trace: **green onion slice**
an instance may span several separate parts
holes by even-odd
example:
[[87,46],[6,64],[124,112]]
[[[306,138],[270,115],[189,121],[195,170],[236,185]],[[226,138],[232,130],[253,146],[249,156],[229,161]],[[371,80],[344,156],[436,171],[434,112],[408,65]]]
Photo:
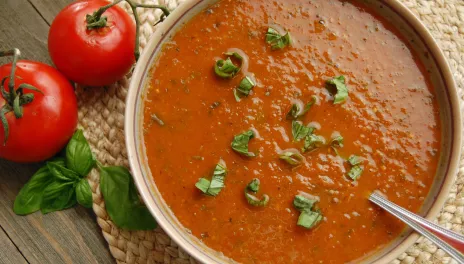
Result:
[[255,195],[248,193],[249,192],[256,194],[259,190],[260,183],[259,179],[255,178],[246,186],[245,191],[245,196],[246,198],[248,203],[253,206],[257,206],[261,207],[267,205],[270,199],[268,195],[264,194],[262,199],[258,199]]
[[345,78],[342,74],[341,76],[338,76],[326,81],[326,87],[333,95],[334,93],[334,104],[339,104],[344,102],[348,96],[348,89],[345,83]]
[[250,140],[254,137],[254,132],[251,130],[244,132],[235,136],[231,144],[232,149],[238,153],[240,153],[240,154],[248,157],[252,157],[256,156],[255,153],[251,152],[248,151],[248,144]]
[[266,42],[270,45],[272,50],[277,50],[282,49],[292,44],[290,33],[288,31],[285,35],[281,35],[275,28],[269,27],[266,34]]

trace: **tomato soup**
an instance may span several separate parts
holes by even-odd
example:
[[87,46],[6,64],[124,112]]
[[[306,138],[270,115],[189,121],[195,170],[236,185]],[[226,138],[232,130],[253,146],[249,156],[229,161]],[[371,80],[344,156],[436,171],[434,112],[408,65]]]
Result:
[[[162,197],[181,223],[206,245],[241,263],[343,263],[363,258],[396,239],[404,229],[404,225],[368,201],[367,196],[377,189],[394,202],[414,212],[418,212],[433,182],[439,159],[441,137],[438,105],[428,75],[421,63],[396,30],[386,21],[362,5],[349,1],[327,0],[222,0],[192,18],[164,45],[152,71],[152,78],[144,105],[144,140],[150,169]],[[311,209],[301,209],[293,203],[298,194],[316,203]],[[260,180],[259,192],[255,193],[244,188],[255,178]],[[311,129],[296,140],[295,126]],[[253,194],[259,202],[253,204],[244,194]],[[212,178],[213,174],[221,178],[217,181]],[[265,204],[264,194],[270,199]],[[349,158],[357,157],[358,163]]]

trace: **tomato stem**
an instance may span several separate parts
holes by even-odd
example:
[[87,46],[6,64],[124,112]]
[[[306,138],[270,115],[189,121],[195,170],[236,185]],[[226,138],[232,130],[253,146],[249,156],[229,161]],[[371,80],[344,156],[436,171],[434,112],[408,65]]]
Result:
[[87,13],[86,19],[87,25],[87,29],[90,30],[95,29],[102,28],[107,26],[107,17],[102,16],[104,12],[115,5],[116,5],[123,1],[127,2],[131,8],[133,12],[134,18],[136,25],[136,32],[134,56],[137,61],[140,56],[139,44],[140,44],[139,38],[140,34],[139,25],[140,27],[140,20],[137,12],[137,8],[149,8],[160,9],[163,13],[160,18],[160,21],[155,24],[155,25],[164,20],[170,13],[169,9],[165,6],[160,5],[144,4],[135,3],[133,0],[116,0],[112,3],[107,5],[100,8],[91,15]]
[[[1,94],[4,98],[6,102],[0,109],[0,121],[3,127],[4,131],[4,138],[3,145],[6,145],[9,135],[9,125],[5,115],[12,111],[17,119],[22,118],[24,113],[23,110],[23,106],[32,102],[34,98],[34,94],[30,93],[24,95],[24,89],[26,89],[42,93],[39,89],[29,84],[24,83],[19,85],[17,89],[15,89],[15,76],[17,65],[18,59],[20,56],[20,50],[16,48],[5,51],[0,51],[0,57],[9,56],[13,56],[13,60],[11,65],[11,69],[10,76],[4,76],[1,81],[0,88]],[[6,91],[4,86],[6,81],[9,78],[8,86],[9,92]]]

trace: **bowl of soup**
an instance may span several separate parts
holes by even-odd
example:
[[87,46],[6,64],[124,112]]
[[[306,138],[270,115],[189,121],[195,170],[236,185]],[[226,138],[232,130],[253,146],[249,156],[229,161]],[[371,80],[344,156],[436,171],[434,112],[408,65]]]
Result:
[[397,1],[285,0],[191,0],[180,5],[159,27],[145,48],[133,75],[128,95],[125,125],[126,140],[131,168],[141,196],[159,224],[178,245],[202,263],[388,263],[414,243],[418,236],[395,218],[368,201],[369,194],[377,190],[400,206],[431,219],[438,214],[446,199],[455,177],[460,152],[461,134],[459,103],[452,75],[443,55],[428,31],[412,13]]

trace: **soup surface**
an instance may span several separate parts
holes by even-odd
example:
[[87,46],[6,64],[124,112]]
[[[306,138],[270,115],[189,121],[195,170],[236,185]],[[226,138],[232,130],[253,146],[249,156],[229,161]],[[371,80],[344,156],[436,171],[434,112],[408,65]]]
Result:
[[[164,45],[154,68],[144,110],[144,138],[150,169],[163,198],[183,225],[208,246],[239,262],[246,263],[343,263],[364,257],[399,236],[404,226],[368,201],[366,196],[378,189],[394,202],[412,211],[418,211],[428,193],[436,172],[440,149],[440,129],[438,107],[430,81],[424,68],[396,31],[384,20],[365,7],[349,1],[323,0],[250,0],[244,1],[222,0],[196,16],[178,31],[171,41]],[[314,95],[318,100],[300,120],[305,125],[316,127],[314,133],[325,138],[326,143],[312,151],[301,152],[304,140],[294,142],[292,134],[292,121],[285,117],[294,102],[309,103]],[[318,198],[317,207],[324,218],[314,228],[306,229],[297,225],[300,212],[292,205],[295,195],[303,192]],[[247,55],[249,66],[230,79],[219,78],[213,69],[216,61],[228,57],[223,53],[232,48],[239,49]],[[216,197],[203,194],[195,185],[200,178],[211,179],[214,168],[222,158],[228,170],[224,187]],[[279,50],[272,50],[265,37],[269,26],[291,33],[292,45]],[[334,95],[325,88],[327,80],[340,75],[345,76],[349,94],[344,103],[334,104]],[[261,185],[257,197],[267,194],[271,199],[266,206],[256,207],[249,204],[243,190],[253,178],[259,178]],[[251,129],[255,133],[248,146],[256,157],[246,157],[234,151],[231,146],[234,136]],[[233,91],[246,74],[254,76],[257,85],[237,103]],[[345,160],[352,155],[362,156],[362,174],[356,181],[347,176],[352,166]],[[286,149],[298,150],[305,158],[298,166],[292,166],[278,157]],[[330,148],[331,138],[339,134],[344,138],[343,147]]]

